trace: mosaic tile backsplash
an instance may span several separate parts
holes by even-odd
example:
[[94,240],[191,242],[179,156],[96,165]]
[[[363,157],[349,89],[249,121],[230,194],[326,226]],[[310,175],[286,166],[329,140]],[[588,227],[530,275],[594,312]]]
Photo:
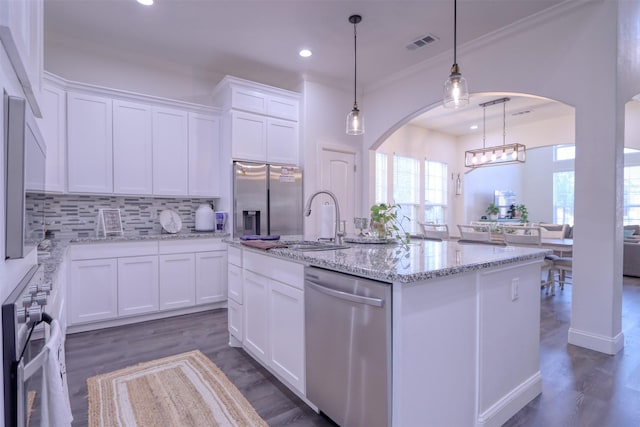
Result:
[[64,236],[90,237],[96,235],[96,231],[99,209],[110,208],[120,209],[123,230],[125,234],[137,233],[142,235],[162,233],[162,228],[158,219],[160,212],[165,209],[172,209],[180,215],[182,222],[182,231],[189,231],[195,229],[195,212],[199,205],[203,203],[215,204],[217,200],[213,199],[191,198],[168,198],[123,196],[69,195],[47,194],[45,201],[45,221],[47,233],[47,237]]

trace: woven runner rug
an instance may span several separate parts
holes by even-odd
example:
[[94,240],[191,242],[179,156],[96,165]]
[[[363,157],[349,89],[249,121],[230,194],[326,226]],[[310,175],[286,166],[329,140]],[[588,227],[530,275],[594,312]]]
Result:
[[228,426],[267,427],[267,424],[218,367],[199,351],[190,352],[148,362],[109,373],[92,377],[87,380],[89,407],[89,427],[141,426],[166,427],[209,426]]

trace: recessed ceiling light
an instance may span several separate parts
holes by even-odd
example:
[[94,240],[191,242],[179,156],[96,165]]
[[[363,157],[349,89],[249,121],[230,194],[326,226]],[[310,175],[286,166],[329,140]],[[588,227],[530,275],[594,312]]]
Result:
[[143,5],[148,6],[153,5],[153,0],[137,0],[137,2]]
[[306,49],[302,49],[301,51],[300,49],[299,55],[304,58],[306,58],[312,56],[312,52],[310,50]]
[[476,130],[478,129],[478,125],[471,125],[470,128],[470,130]]

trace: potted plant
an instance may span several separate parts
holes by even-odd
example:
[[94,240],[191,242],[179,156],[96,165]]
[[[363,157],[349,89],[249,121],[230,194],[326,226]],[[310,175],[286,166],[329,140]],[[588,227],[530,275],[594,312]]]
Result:
[[516,206],[516,210],[522,222],[527,223],[528,223],[528,211],[525,205],[524,204],[520,204]]
[[490,219],[494,220],[498,218],[499,209],[497,205],[494,204],[496,203],[492,203],[486,208],[486,213]]
[[399,240],[403,243],[408,243],[410,238],[410,234],[404,230],[401,222],[405,219],[409,219],[405,216],[398,218],[397,210],[401,205],[390,205],[382,203],[372,205],[370,209],[371,213],[371,222],[370,229],[380,238],[384,238],[391,237]]

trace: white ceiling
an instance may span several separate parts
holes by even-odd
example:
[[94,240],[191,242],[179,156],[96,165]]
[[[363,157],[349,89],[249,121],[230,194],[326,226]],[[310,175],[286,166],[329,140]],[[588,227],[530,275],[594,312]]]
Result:
[[[134,0],[44,0],[45,37],[82,40],[87,43],[114,47],[127,53],[158,58],[221,75],[228,74],[243,77],[259,72],[265,76],[261,81],[270,84],[275,81],[300,81],[304,75],[349,84],[353,78],[353,25],[348,22],[348,17],[356,12],[364,18],[358,26],[358,83],[364,85],[370,85],[438,55],[450,55],[453,63],[453,0],[158,0],[150,7],[140,5]],[[458,45],[462,44],[558,4],[565,0],[458,0]],[[467,121],[474,121],[474,109],[482,115],[481,108],[469,108],[455,114],[432,110],[428,127],[455,134],[469,133]],[[406,47],[410,42],[428,33],[437,37],[438,41],[410,52]],[[530,105],[514,101],[509,103],[508,109],[527,109]],[[313,56],[305,59],[298,56],[298,51],[303,48],[312,49]],[[550,107],[538,99],[534,105],[541,114]],[[457,58],[464,74],[464,56]],[[484,101],[472,98],[472,107]],[[450,71],[443,68],[443,82]]]

